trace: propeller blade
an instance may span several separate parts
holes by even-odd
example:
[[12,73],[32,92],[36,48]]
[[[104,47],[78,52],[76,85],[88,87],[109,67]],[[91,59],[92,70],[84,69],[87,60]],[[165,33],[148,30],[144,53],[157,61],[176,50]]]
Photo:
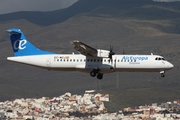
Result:
[[109,59],[111,60],[108,60],[112,62],[112,56],[116,53],[113,52],[113,48],[114,47],[110,46]]

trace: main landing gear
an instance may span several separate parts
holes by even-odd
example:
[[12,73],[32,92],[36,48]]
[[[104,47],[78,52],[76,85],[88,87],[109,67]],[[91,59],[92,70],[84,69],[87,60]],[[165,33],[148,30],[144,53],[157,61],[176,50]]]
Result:
[[161,73],[160,71],[161,77],[165,77],[165,71],[161,71]]
[[103,78],[103,74],[99,73],[99,69],[94,69],[90,72],[90,76],[95,77],[96,75],[98,79],[101,80]]

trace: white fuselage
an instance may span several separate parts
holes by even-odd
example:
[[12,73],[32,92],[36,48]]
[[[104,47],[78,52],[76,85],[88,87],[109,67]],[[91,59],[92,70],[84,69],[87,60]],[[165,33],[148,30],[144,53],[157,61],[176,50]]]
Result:
[[103,74],[107,73],[118,72],[159,72],[168,70],[174,67],[173,66],[170,62],[169,62],[161,58],[163,58],[163,57],[156,55],[113,55],[112,60],[109,58],[88,57],[80,54],[51,54],[49,55],[37,55],[29,56],[9,57],[7,58],[8,60],[21,63],[51,70],[64,71],[78,71],[85,72],[89,73],[92,69],[99,69],[99,73]]

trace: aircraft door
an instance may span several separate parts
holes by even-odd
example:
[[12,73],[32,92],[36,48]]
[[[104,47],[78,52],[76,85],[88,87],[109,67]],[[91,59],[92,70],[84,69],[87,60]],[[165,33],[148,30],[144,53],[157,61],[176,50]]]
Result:
[[52,59],[48,58],[46,60],[46,66],[49,67],[51,66],[51,60]]

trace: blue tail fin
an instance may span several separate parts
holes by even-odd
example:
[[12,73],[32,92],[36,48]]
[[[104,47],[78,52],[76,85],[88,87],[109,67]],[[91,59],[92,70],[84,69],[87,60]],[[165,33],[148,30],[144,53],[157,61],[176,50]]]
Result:
[[14,56],[25,56],[34,55],[49,54],[53,54],[55,53],[43,51],[37,48],[27,40],[23,33],[20,29],[12,28],[8,29],[7,31],[11,41],[12,47],[14,52]]

